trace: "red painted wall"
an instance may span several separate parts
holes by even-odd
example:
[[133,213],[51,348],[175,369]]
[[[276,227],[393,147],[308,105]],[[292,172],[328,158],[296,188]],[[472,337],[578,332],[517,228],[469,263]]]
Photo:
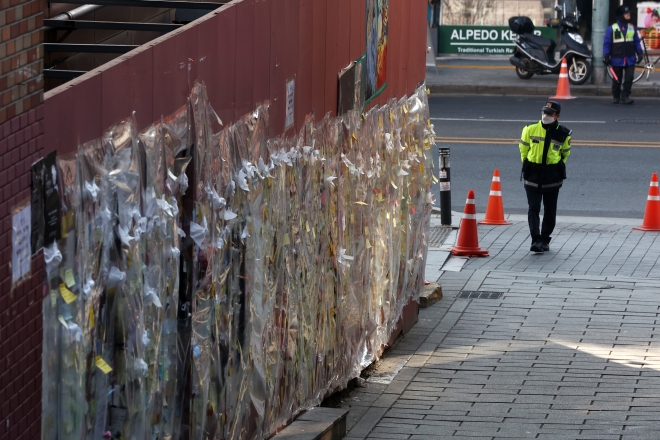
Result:
[[[80,144],[100,137],[107,127],[134,112],[140,130],[183,105],[196,79],[206,83],[210,103],[226,125],[255,108],[257,103],[269,99],[272,135],[282,134],[284,128],[285,80],[296,75],[295,126],[288,134],[299,129],[308,113],[314,112],[318,121],[327,111],[335,115],[337,103],[337,73],[365,52],[366,40],[366,6],[364,0],[242,0],[222,7],[199,20],[149,43],[45,94],[45,104],[0,126],[0,189],[3,193],[0,209],[0,249],[9,249],[11,237],[11,205],[30,195],[30,164],[54,150],[59,154],[75,151]],[[8,288],[10,251],[0,253],[0,357],[4,361],[0,381],[0,440],[34,439],[39,437],[41,405],[41,351],[42,323],[41,308],[43,273],[41,252],[32,260],[32,278],[10,294]],[[412,93],[425,76],[426,0],[390,0],[387,70],[387,89],[372,104],[381,104],[392,98]]]
[[[335,113],[337,104],[337,73],[366,50],[366,4],[359,0],[244,0],[231,3],[184,27],[147,44],[46,94],[45,99],[45,154],[55,149],[60,154],[76,150],[79,144],[99,137],[107,126],[135,112],[140,130],[183,105],[195,80],[201,80],[207,85],[210,102],[224,123],[228,124],[249,111],[259,102],[270,99],[272,136],[280,134],[284,131],[285,80],[296,75],[295,126],[287,135],[300,128],[307,113],[314,112],[318,120],[327,112]],[[390,0],[387,71],[387,89],[374,103],[383,103],[390,98],[410,94],[425,77],[426,5],[425,0]]]

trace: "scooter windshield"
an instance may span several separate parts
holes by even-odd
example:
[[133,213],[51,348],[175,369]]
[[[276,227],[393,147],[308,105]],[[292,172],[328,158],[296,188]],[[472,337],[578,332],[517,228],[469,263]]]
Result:
[[570,17],[575,19],[576,21],[578,18],[578,14],[577,1],[575,0],[563,0],[563,14],[564,18],[566,18]]

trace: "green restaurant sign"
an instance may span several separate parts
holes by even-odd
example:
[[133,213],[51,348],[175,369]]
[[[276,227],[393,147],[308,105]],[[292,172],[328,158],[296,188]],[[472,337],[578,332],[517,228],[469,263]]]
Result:
[[[513,53],[514,43],[516,34],[507,26],[442,25],[438,27],[438,53],[445,54],[464,54],[503,55]],[[534,34],[548,38],[556,39],[556,29],[545,27],[534,30]]]

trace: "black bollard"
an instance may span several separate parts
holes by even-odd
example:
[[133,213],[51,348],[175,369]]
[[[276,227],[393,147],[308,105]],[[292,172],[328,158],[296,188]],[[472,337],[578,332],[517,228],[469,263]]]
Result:
[[450,149],[447,147],[439,147],[439,173],[440,199],[441,221],[442,225],[448,226],[452,225],[451,207],[450,166]]

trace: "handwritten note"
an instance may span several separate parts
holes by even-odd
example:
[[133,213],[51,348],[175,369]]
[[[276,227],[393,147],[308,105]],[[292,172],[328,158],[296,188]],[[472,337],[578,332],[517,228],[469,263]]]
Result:
[[12,278],[12,285],[16,285],[25,277],[30,273],[31,267],[31,205],[28,205],[22,209],[15,212],[12,216],[12,258],[11,262]]
[[113,370],[100,355],[97,355],[95,359],[95,364],[104,374],[108,374],[109,373]]
[[62,297],[67,304],[71,303],[77,299],[77,296],[72,292],[68,289],[64,283],[60,284],[60,292],[62,296]]
[[67,269],[65,272],[65,281],[66,285],[68,288],[72,288],[75,284],[75,280],[74,276],[73,271],[72,269]]

